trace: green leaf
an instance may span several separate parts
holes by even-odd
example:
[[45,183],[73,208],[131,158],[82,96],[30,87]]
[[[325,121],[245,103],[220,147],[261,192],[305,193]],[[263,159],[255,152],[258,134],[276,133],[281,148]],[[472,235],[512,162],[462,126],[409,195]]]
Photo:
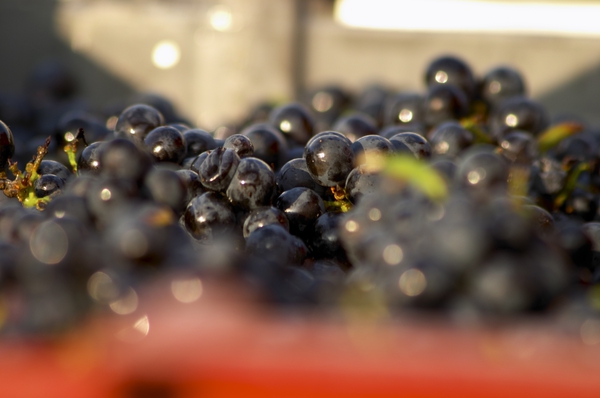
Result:
[[588,163],[582,162],[573,167],[568,175],[564,186],[560,192],[559,192],[554,201],[555,208],[560,208],[564,203],[576,187],[581,173],[585,171],[590,170],[590,166]]
[[442,200],[446,198],[448,194],[448,188],[445,179],[434,169],[430,165],[411,156],[403,155],[385,157],[382,169],[383,173],[388,175],[395,179],[401,180],[406,182],[417,188],[432,200]]
[[560,143],[564,139],[578,133],[583,130],[583,126],[581,124],[574,122],[564,122],[552,126],[547,129],[537,138],[538,145],[540,152],[544,153]]

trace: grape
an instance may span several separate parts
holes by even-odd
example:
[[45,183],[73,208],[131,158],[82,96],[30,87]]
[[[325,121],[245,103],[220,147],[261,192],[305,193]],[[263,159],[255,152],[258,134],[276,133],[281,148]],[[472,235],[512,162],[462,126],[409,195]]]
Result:
[[195,238],[199,240],[210,240],[217,237],[231,233],[234,228],[236,220],[232,208],[223,197],[216,193],[208,192],[191,200],[186,209],[184,215],[185,225],[188,231]]
[[299,103],[290,103],[276,108],[272,111],[269,117],[269,124],[280,131],[287,139],[290,144],[305,145],[308,140],[313,136],[315,122],[309,110],[303,105]]
[[241,159],[236,171],[226,191],[226,194],[230,202],[235,206],[245,210],[251,210],[261,206],[269,205],[275,193],[275,175],[271,168],[263,161],[252,157]]
[[4,122],[0,121],[0,173],[3,173],[7,171],[7,165],[8,161],[13,155],[15,151],[14,139],[11,131],[8,127]]
[[315,136],[305,147],[304,154],[308,170],[312,178],[319,184],[326,187],[333,187],[344,182],[349,172],[352,170],[354,162],[354,154],[351,148],[350,141],[339,133],[328,133]]
[[158,110],[150,106],[142,104],[137,104],[129,107],[124,110],[119,117],[115,129],[115,136],[119,138],[126,138],[133,141],[141,146],[149,132],[156,128],[165,124],[163,116]]
[[169,162],[178,164],[182,162],[186,154],[186,143],[183,134],[173,127],[163,126],[155,129],[148,133],[144,140],[144,142],[149,152],[156,161],[161,162]]
[[309,236],[312,232],[313,225],[319,216],[325,213],[325,206],[323,201],[317,193],[307,188],[303,188],[297,187],[284,192],[279,196],[275,202],[275,206],[285,214],[289,221],[289,228],[291,233],[300,237]]
[[200,180],[204,187],[211,190],[224,192],[227,188],[232,180],[237,168],[240,163],[240,159],[233,149],[225,149],[224,146],[210,152],[199,168],[198,173]]

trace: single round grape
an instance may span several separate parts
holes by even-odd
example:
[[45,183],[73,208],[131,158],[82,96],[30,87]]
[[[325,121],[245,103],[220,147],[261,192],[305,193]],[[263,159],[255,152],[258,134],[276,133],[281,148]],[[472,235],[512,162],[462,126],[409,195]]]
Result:
[[249,138],[253,144],[254,150],[254,157],[262,160],[275,170],[278,170],[285,162],[285,154],[288,149],[285,139],[278,130],[267,124],[256,124],[248,127],[241,132],[241,134]]
[[380,84],[373,84],[368,86],[362,91],[358,95],[354,103],[354,109],[359,112],[369,116],[374,120],[377,126],[381,126],[383,123],[383,118],[385,102],[389,94],[388,89]]
[[158,110],[150,106],[142,104],[137,104],[129,107],[124,110],[119,117],[115,129],[115,136],[119,138],[126,138],[133,141],[139,145],[142,145],[148,133],[156,128],[165,124],[163,116]]
[[381,180],[381,176],[377,173],[372,172],[367,169],[364,164],[353,169],[348,175],[345,184],[345,190],[349,199],[353,204],[357,204],[364,195],[369,195],[377,193]]
[[290,229],[290,233],[299,236],[309,236],[312,232],[312,228],[316,220],[321,214],[325,213],[325,206],[323,201],[319,195],[311,189],[298,187],[291,189],[282,193],[275,202],[275,206],[285,214],[289,221]]
[[424,123],[424,98],[421,94],[410,92],[403,92],[390,97],[386,100],[383,121],[384,126],[395,125],[402,125],[420,123]]
[[299,145],[305,145],[308,140],[313,136],[315,121],[308,108],[299,103],[290,103],[278,107],[273,110],[269,117],[269,124],[280,131],[289,141]]
[[270,206],[256,208],[251,211],[246,218],[243,225],[243,235],[245,239],[255,230],[271,224],[276,224],[281,226],[287,231],[289,231],[289,221],[285,214],[278,208]]
[[526,131],[536,137],[549,126],[549,118],[545,109],[542,105],[535,101],[525,97],[514,97],[504,102],[498,109],[498,110],[491,115],[489,123],[492,136],[498,140],[510,132],[517,130]]
[[298,265],[302,264],[307,253],[307,249],[302,240],[292,235],[280,225],[276,224],[271,224],[254,230],[246,239],[246,252],[250,255],[258,257],[262,260],[279,266]]
[[391,137],[390,141],[394,147],[394,151],[398,153],[411,153],[418,159],[427,159],[431,157],[431,147],[428,141],[424,137],[419,134],[410,132],[406,132],[402,133],[399,133]]
[[42,198],[48,196],[55,195],[61,192],[64,188],[65,184],[64,180],[57,176],[52,174],[44,174],[37,179],[34,184],[35,194],[38,198]]
[[425,81],[428,87],[439,85],[454,85],[462,90],[468,97],[473,98],[475,94],[476,86],[476,82],[472,71],[465,61],[455,56],[447,55],[438,58],[432,61],[428,66],[425,73]]
[[432,133],[430,141],[433,153],[436,155],[441,155],[451,157],[455,157],[464,149],[470,146],[474,140],[473,134],[456,122],[447,122],[438,126]]
[[511,98],[526,95],[526,89],[524,79],[520,72],[509,66],[497,66],[486,73],[482,79],[480,86],[480,96],[489,104],[492,109],[498,108],[502,103]]
[[313,229],[314,233],[309,238],[309,247],[313,256],[317,258],[345,258],[345,254],[341,244],[340,232],[339,229],[342,213],[336,213],[328,212],[322,214],[315,222]]
[[182,133],[186,144],[186,152],[185,157],[187,158],[196,156],[208,150],[211,150],[217,147],[217,145],[213,137],[207,132],[203,130],[199,129],[189,129]]
[[234,229],[236,221],[235,215],[229,203],[219,194],[212,192],[208,192],[193,199],[188,205],[184,214],[184,219],[186,228],[193,237],[198,240],[207,240],[231,233]]
[[244,210],[251,210],[261,206],[270,204],[275,192],[275,174],[268,164],[258,158],[249,157],[241,159],[236,171],[226,191],[226,194],[229,200],[234,206]]
[[313,190],[323,197],[326,193],[326,188],[318,184],[311,176],[306,165],[306,161],[302,158],[293,159],[286,163],[276,175],[276,181],[278,193],[280,194],[290,189],[298,187],[305,187]]
[[347,137],[351,142],[355,142],[359,138],[369,135],[373,135],[377,134],[377,129],[376,122],[370,117],[366,115],[357,113],[352,115],[344,116],[337,120],[332,129],[341,133]]
[[84,149],[80,155],[77,164],[77,169],[79,173],[99,174],[101,171],[100,157],[101,147],[103,143],[98,141],[92,143],[86,147]]
[[354,154],[355,166],[362,164],[369,164],[375,162],[379,159],[392,154],[394,147],[392,143],[387,139],[381,136],[375,135],[370,135],[362,137],[352,144],[351,148]]
[[428,91],[424,103],[425,112],[424,121],[426,125],[433,127],[448,121],[457,121],[468,115],[469,109],[469,102],[467,97],[463,91],[457,87],[452,85],[445,84],[443,85],[433,85]]
[[176,214],[180,214],[186,207],[188,203],[186,200],[188,196],[187,188],[183,180],[177,172],[172,170],[156,168],[148,173],[144,181],[144,186],[147,191],[150,198],[156,203],[167,206],[173,210]]
[[235,151],[237,155],[241,158],[254,156],[254,147],[251,140],[246,136],[239,134],[235,134],[228,137],[223,144],[223,148],[227,149],[231,149]]
[[159,162],[169,162],[179,164],[182,162],[186,154],[186,143],[183,134],[173,127],[163,126],[150,131],[144,140],[147,149],[154,159]]
[[15,147],[14,140],[12,132],[9,128],[4,122],[0,121],[0,173],[6,172],[8,164],[8,160],[13,157],[15,151]]
[[344,183],[348,174],[354,166],[354,155],[350,142],[346,137],[340,138],[339,134],[330,133],[316,136],[309,142],[305,148],[304,155],[309,173],[314,180],[319,184],[326,187],[333,187]]
[[100,147],[99,161],[102,166],[102,174],[112,177],[141,181],[152,166],[152,160],[148,154],[143,151],[131,141],[117,138],[106,143]]
[[385,138],[390,139],[395,135],[401,133],[413,133],[425,136],[427,129],[425,125],[421,123],[411,123],[411,124],[387,126],[379,131],[379,135]]

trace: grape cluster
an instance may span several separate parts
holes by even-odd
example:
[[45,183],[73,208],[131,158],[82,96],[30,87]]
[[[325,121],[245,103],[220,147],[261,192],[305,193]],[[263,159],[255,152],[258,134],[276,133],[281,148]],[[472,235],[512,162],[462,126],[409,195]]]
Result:
[[[3,194],[0,204],[0,306],[2,310],[0,329],[3,333],[58,332],[77,324],[85,315],[109,308],[118,313],[134,312],[138,289],[151,278],[204,274],[234,277],[259,290],[267,302],[367,308],[375,302],[390,311],[406,308],[428,308],[456,315],[514,314],[576,307],[585,314],[593,314],[599,301],[600,263],[600,132],[576,119],[551,120],[543,106],[527,96],[524,78],[516,69],[501,65],[478,78],[467,63],[451,55],[431,61],[424,74],[425,92],[397,92],[382,86],[370,86],[354,97],[338,87],[327,86],[313,92],[303,101],[274,106],[261,103],[243,122],[212,132],[192,127],[176,114],[169,102],[157,96],[136,97],[132,104],[99,117],[74,107],[66,82],[41,85],[42,101],[13,114],[0,107],[0,175]],[[41,138],[50,129],[52,141]]]

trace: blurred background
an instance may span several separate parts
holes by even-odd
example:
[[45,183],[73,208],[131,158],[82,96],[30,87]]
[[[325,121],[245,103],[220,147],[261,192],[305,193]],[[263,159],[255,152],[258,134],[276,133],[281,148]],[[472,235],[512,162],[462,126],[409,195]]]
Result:
[[423,73],[428,62],[442,53],[462,56],[479,76],[498,64],[512,64],[526,76],[529,94],[544,104],[553,116],[578,115],[593,124],[600,125],[599,99],[600,93],[600,1],[531,1],[506,0],[484,1],[452,0],[37,0],[0,0],[0,55],[0,93],[19,93],[31,86],[33,70],[43,62],[60,61],[75,74],[77,92],[90,108],[101,110],[138,92],[158,92],[172,101],[181,115],[199,127],[212,131],[223,123],[240,120],[251,107],[264,100],[279,102],[299,98],[307,91],[329,84],[337,84],[355,94],[370,83],[382,83],[396,90],[424,90]]

